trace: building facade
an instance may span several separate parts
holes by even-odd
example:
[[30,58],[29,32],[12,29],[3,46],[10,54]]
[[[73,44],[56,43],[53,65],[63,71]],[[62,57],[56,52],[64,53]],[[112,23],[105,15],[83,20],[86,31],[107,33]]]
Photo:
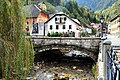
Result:
[[109,24],[110,28],[110,34],[116,35],[120,34],[120,14],[115,17],[110,21],[110,26]]
[[30,25],[30,35],[33,36],[38,36],[36,35],[40,36],[44,36],[44,22],[36,22],[38,23],[34,23]]
[[79,30],[81,27],[80,23],[74,20],[65,14],[66,13],[61,12],[56,14],[47,21],[45,23],[45,35],[47,36],[48,33],[56,32],[61,33],[75,33],[73,37],[79,37],[80,32],[79,34],[80,31]]
[[35,4],[33,4],[25,6],[25,10],[26,20],[26,25],[24,29],[29,32],[30,30],[29,31],[29,26],[33,23],[42,22],[46,22],[48,20],[49,16],[46,12],[42,11],[40,7],[39,6]]

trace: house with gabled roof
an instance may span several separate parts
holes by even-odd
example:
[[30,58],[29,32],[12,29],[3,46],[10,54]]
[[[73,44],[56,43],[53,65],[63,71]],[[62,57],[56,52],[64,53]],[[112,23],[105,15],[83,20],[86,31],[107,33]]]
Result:
[[48,20],[49,16],[48,14],[39,7],[39,5],[35,4],[32,4],[24,6],[26,18],[26,24],[25,28],[28,32],[29,30],[29,28],[30,24],[34,22],[34,23],[39,22],[46,22]]
[[76,20],[69,17],[69,16],[62,12],[58,13],[57,13],[54,15],[49,19],[45,22],[45,35],[47,36],[48,33],[56,32],[61,33],[74,33],[74,36],[72,37],[79,37],[80,33],[81,24],[77,21]]

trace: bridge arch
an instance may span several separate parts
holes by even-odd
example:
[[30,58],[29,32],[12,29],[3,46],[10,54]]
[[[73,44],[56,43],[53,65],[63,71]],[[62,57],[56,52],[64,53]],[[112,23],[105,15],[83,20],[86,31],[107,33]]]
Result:
[[99,51],[99,44],[101,40],[100,38],[76,38],[66,37],[68,38],[64,37],[65,38],[61,37],[54,37],[50,38],[50,37],[45,38],[41,37],[43,38],[39,37],[33,37],[32,40],[35,46],[34,45],[34,49],[36,53],[50,50],[58,49],[63,52],[63,53],[68,51],[75,50],[83,52],[90,56],[92,59],[96,61],[97,59],[97,58]]
[[81,46],[70,44],[59,44],[53,43],[55,44],[50,44],[42,45],[38,44],[40,45],[36,45],[36,47],[34,47],[34,51],[35,49],[36,54],[40,52],[52,50],[59,50],[63,53],[66,54],[64,53],[69,52],[73,50],[80,51],[82,53],[86,54],[95,61],[97,60],[98,50],[99,52],[99,46],[97,50],[96,48],[96,51],[95,51],[91,49],[85,48]]

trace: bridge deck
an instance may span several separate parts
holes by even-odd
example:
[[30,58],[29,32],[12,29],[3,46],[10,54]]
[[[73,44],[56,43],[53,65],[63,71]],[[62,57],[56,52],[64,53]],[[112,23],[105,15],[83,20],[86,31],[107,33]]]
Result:
[[35,36],[30,37],[33,39],[58,39],[67,40],[65,39],[70,40],[101,40],[101,38],[99,37],[82,37],[78,38],[72,37],[43,37]]

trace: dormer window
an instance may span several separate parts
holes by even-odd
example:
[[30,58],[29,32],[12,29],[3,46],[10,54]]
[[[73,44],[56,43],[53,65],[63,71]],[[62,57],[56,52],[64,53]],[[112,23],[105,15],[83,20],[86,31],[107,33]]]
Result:
[[59,18],[55,17],[55,23],[58,24],[65,24],[66,17],[64,20],[64,17],[57,17]]

